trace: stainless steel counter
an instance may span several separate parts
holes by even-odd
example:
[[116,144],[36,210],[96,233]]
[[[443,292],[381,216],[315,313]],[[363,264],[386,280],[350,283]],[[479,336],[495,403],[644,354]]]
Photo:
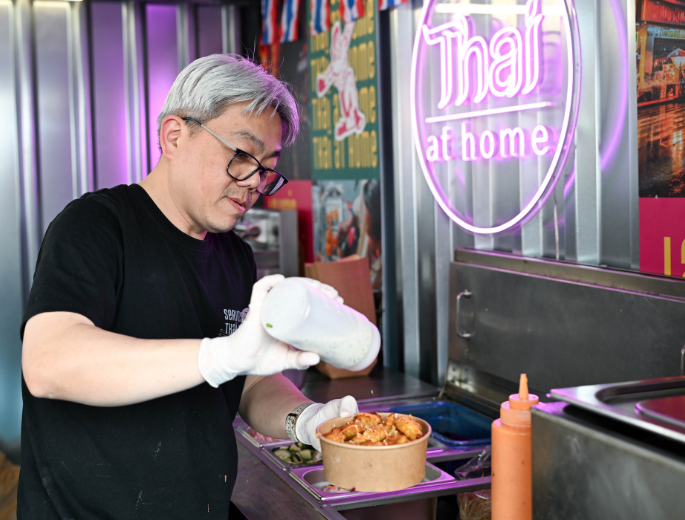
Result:
[[441,389],[415,378],[388,368],[377,365],[368,377],[332,380],[329,379],[314,369],[308,370],[302,392],[307,397],[316,402],[325,402],[348,395],[352,395],[358,400],[394,400],[407,397],[436,397]]
[[[359,506],[353,503],[333,506],[320,503],[291,475],[292,471],[279,467],[278,462],[265,455],[265,451],[247,440],[242,434],[238,433],[239,468],[237,481],[233,492],[232,501],[248,520],[268,518],[295,518],[299,520],[322,519],[340,520],[345,517],[338,511]],[[357,398],[362,409],[378,408],[404,402],[435,399],[439,394],[438,388],[401,373],[377,367],[368,378],[329,380],[314,370],[308,372],[302,391],[310,399],[321,402],[349,394]],[[424,499],[480,489],[489,488],[489,477],[467,481],[456,481],[451,477],[449,482],[438,482],[427,484],[421,489],[419,499]],[[408,491],[384,494],[375,494],[369,506],[388,504],[410,500]],[[479,447],[462,453],[451,452],[450,459],[468,459],[483,448]],[[429,462],[444,460],[448,455],[434,448],[430,454]]]

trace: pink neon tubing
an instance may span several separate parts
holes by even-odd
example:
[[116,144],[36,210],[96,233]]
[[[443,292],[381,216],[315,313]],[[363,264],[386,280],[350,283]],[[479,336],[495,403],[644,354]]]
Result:
[[475,234],[493,234],[505,231],[520,223],[534,211],[538,212],[542,205],[537,206],[545,194],[547,188],[554,185],[558,176],[563,171],[563,167],[559,168],[555,177],[555,170],[562,154],[566,151],[564,155],[564,163],[568,154],[568,136],[569,124],[572,123],[571,134],[575,131],[577,117],[571,121],[571,111],[575,104],[573,100],[573,93],[575,82],[574,37],[572,32],[570,19],[571,15],[563,0],[558,0],[566,11],[566,15],[562,16],[568,43],[568,85],[564,116],[560,136],[564,137],[559,141],[553,160],[543,181],[535,194],[526,206],[513,218],[501,225],[487,228],[475,226],[465,221],[453,210],[449,201],[435,179],[426,162],[425,154],[421,145],[419,126],[419,115],[417,111],[417,81],[419,54],[423,35],[423,28],[437,0],[428,0],[425,4],[416,34],[412,57],[410,96],[412,119],[412,128],[414,136],[415,144],[425,179],[436,201],[449,218],[463,228]]

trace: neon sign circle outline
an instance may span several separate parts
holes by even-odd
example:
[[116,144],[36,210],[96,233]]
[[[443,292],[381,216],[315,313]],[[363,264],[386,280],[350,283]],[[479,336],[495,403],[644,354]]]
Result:
[[428,167],[426,155],[423,149],[419,127],[422,114],[418,113],[417,89],[419,78],[419,66],[423,63],[426,45],[422,44],[423,28],[432,14],[438,0],[427,0],[422,11],[415,38],[412,55],[411,70],[410,100],[412,127],[415,145],[424,177],[437,203],[453,222],[474,234],[496,234],[523,224],[540,210],[551,193],[559,178],[568,158],[577,124],[580,77],[580,68],[576,61],[576,56],[580,56],[575,10],[573,5],[562,0],[557,0],[564,10],[562,18],[568,44],[568,70],[567,93],[560,139],[548,171],[533,197],[517,215],[501,225],[490,227],[479,227],[465,221],[452,206],[431,168]]

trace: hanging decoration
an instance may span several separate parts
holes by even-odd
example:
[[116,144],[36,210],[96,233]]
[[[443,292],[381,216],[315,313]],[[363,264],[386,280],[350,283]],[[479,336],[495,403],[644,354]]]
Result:
[[384,10],[395,7],[401,4],[406,2],[408,0],[379,0],[379,11]]
[[330,0],[311,0],[310,11],[311,9],[310,34],[313,36],[330,30]]
[[262,28],[262,33],[260,41],[261,45],[270,45],[278,41],[277,34],[278,29],[277,18],[277,0],[261,0]]
[[298,31],[298,25],[300,1],[298,0],[284,0],[283,5],[281,19],[281,42],[288,42],[295,41],[299,38]]
[[345,24],[351,23],[364,16],[364,0],[340,0],[340,15]]

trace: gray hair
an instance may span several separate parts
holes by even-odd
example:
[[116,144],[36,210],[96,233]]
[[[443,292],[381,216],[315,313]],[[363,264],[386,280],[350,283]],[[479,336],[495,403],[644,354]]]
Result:
[[[220,116],[230,105],[243,102],[250,102],[243,112],[248,115],[259,114],[269,107],[273,107],[281,119],[283,128],[282,135],[282,144],[287,147],[294,142],[299,130],[299,107],[287,85],[265,71],[263,67],[239,55],[215,54],[197,59],[181,71],[173,83],[157,121],[157,129],[158,141],[162,120],[169,115],[176,115],[180,117],[191,117],[202,123]],[[197,126],[189,121],[191,136]]]

